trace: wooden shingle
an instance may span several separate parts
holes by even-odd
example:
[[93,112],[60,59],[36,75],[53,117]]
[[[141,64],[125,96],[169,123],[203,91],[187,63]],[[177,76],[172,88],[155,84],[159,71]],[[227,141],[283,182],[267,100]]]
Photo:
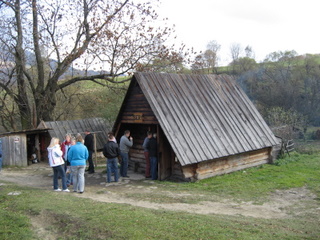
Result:
[[201,162],[205,161],[257,150],[277,145],[278,142],[274,135],[253,104],[240,87],[236,83],[233,77],[225,75],[189,75],[177,74],[155,73],[135,73],[134,77],[140,86],[142,91],[182,166]]
[[87,129],[94,133],[96,137],[96,144],[97,150],[101,150],[106,142],[108,138],[107,133],[110,131],[111,127],[107,125],[107,123],[101,118],[90,118],[86,119],[74,120],[58,121],[54,121],[42,122],[37,128],[46,128],[51,129],[48,131],[51,137],[58,137],[62,142],[65,138],[65,136],[68,132],[74,136],[79,132],[84,138],[84,131]]

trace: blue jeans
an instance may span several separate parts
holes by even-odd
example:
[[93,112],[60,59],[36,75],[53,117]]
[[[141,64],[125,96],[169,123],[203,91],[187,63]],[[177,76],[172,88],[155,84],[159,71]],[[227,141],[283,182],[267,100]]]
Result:
[[127,175],[128,165],[129,159],[129,155],[128,153],[120,152],[120,153],[122,160],[120,170],[120,174],[122,177],[126,177]]
[[84,192],[85,182],[84,174],[86,165],[80,165],[78,166],[71,166],[71,170],[73,177],[73,191],[75,192],[79,191],[80,192]]
[[150,162],[151,176],[152,180],[157,180],[158,176],[157,171],[158,164],[157,157],[150,157]]
[[63,190],[67,189],[66,180],[66,176],[65,172],[64,167],[63,165],[58,165],[60,166],[53,167],[53,173],[54,171],[53,179],[53,183],[54,189],[58,189],[59,187],[58,181],[58,177],[60,176],[62,181],[62,188]]
[[73,179],[72,173],[71,170],[71,166],[68,166],[69,170],[69,173],[66,173],[66,184],[68,185],[72,185]]
[[117,182],[118,182],[118,167],[117,158],[110,158],[112,159],[107,159],[107,182],[110,183],[111,181],[111,174],[114,173],[114,181]]

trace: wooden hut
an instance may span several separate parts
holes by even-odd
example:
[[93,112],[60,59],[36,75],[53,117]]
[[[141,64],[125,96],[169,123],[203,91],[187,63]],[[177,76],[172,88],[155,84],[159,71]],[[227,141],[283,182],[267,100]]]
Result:
[[[65,135],[68,133],[74,136],[78,133],[85,137],[84,130],[89,130],[93,134],[94,138],[95,147],[95,156],[97,156],[97,151],[101,151],[104,145],[108,139],[108,132],[110,131],[111,127],[104,119],[100,118],[88,118],[86,119],[73,120],[57,121],[49,121],[45,122],[43,121],[39,124],[38,129],[49,129],[47,134],[42,137],[41,140],[43,142],[42,146],[45,146],[40,150],[46,153],[47,151],[46,149],[49,144],[52,137],[58,137],[62,142],[65,138]],[[46,154],[42,154],[45,156],[46,158]]]
[[[104,145],[107,141],[108,137],[108,131],[111,130],[111,125],[107,124],[105,120],[101,118],[88,118],[86,119],[73,120],[57,121],[49,121],[45,122],[43,121],[39,124],[38,129],[45,128],[49,129],[48,133],[50,138],[55,137],[59,138],[62,142],[65,138],[65,134],[69,133],[75,136],[79,133],[85,138],[84,130],[89,130],[93,134],[95,138],[96,148],[98,150],[102,150]],[[50,139],[49,142],[50,144]]]
[[181,178],[187,180],[196,180],[227,173],[266,163],[272,160],[272,148],[277,145],[278,141],[253,104],[231,76],[223,75],[191,75],[156,73],[135,73],[133,77],[113,128],[118,140],[126,129],[130,130],[134,140],[134,144],[130,151],[130,159],[129,168],[141,173],[145,172],[145,161],[143,153],[142,144],[147,132],[151,131],[157,134],[157,139],[159,146],[159,153],[158,176],[160,180],[171,178]]
[[46,122],[42,121],[41,122],[36,129],[27,130],[12,132],[0,133],[1,143],[2,141],[3,159],[3,165],[14,166],[26,166],[32,163],[32,155],[36,153],[36,157],[39,162],[44,161],[44,162],[48,161],[47,156],[47,148],[52,137],[56,137],[63,141],[67,132],[75,135],[79,133],[84,136],[84,132],[87,128],[94,135],[95,141],[95,149],[98,151],[103,149],[103,145],[107,142],[107,134],[111,127],[101,118],[88,118],[88,119],[57,121],[50,121]]
[[41,129],[35,129],[19,131],[2,133],[1,132],[0,137],[2,144],[2,150],[3,156],[2,158],[4,166],[26,166],[32,163],[33,158],[32,157],[33,154],[36,154],[37,163],[41,158],[41,147],[42,149],[41,140],[41,136],[47,134],[48,129],[43,128]]

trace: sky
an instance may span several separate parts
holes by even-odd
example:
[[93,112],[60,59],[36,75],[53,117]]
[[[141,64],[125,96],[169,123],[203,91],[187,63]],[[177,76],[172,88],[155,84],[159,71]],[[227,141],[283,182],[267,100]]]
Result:
[[214,39],[222,47],[218,53],[220,59],[219,65],[227,64],[231,62],[230,46],[233,44],[239,44],[243,49],[247,46],[251,46],[255,54],[255,58],[257,62],[262,62],[269,53],[281,51],[294,50],[300,55],[308,53],[315,54],[320,52],[320,11],[318,6],[319,0],[270,0],[266,1],[256,0],[160,0],[158,11],[160,17],[169,17],[169,24],[174,24],[177,38],[176,43],[183,42],[188,47],[192,47],[197,51],[205,51],[207,44]]

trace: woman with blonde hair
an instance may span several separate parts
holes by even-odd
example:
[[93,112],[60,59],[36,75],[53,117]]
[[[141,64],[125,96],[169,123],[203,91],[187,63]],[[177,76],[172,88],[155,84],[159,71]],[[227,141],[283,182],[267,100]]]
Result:
[[63,158],[62,157],[63,153],[60,147],[59,140],[58,138],[54,137],[51,140],[50,144],[47,149],[48,151],[48,157],[50,166],[53,168],[53,174],[54,172],[53,179],[53,185],[54,191],[61,191],[59,187],[58,181],[58,177],[61,176],[62,184],[62,188],[64,192],[70,192],[67,188],[65,171],[63,166],[64,162]]

